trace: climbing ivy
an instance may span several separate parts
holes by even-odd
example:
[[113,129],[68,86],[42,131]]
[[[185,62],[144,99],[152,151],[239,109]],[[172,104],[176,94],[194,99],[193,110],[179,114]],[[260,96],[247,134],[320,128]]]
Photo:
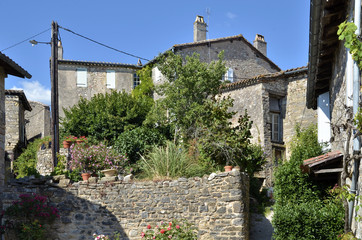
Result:
[[344,40],[344,46],[349,49],[353,59],[354,60],[358,63],[359,68],[362,69],[362,43],[359,38],[359,36],[357,36],[355,32],[357,28],[357,26],[352,22],[343,21],[339,26],[339,30],[338,28],[337,35],[339,36],[339,40]]

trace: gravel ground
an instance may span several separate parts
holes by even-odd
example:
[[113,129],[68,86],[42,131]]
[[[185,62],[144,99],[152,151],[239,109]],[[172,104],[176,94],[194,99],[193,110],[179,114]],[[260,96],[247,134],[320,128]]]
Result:
[[255,213],[251,213],[250,224],[250,240],[268,240],[272,239],[273,228],[271,222],[273,214],[273,212],[272,212],[266,217],[262,214]]

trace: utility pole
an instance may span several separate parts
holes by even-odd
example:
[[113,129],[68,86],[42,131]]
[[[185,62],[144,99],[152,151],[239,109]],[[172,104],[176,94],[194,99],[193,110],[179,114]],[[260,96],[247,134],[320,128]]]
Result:
[[50,65],[51,73],[51,101],[52,123],[52,128],[51,126],[52,134],[52,142],[51,146],[52,150],[52,156],[54,167],[58,166],[57,165],[57,154],[59,151],[59,112],[58,105],[59,107],[58,100],[58,26],[57,22],[52,21],[52,27],[51,50],[51,67]]

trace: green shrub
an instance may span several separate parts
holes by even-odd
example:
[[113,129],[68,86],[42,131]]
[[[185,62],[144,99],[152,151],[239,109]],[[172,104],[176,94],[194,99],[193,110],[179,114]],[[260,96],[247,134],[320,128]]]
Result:
[[127,154],[128,160],[129,158],[130,163],[136,163],[140,158],[140,154],[142,155],[154,145],[163,145],[166,139],[163,135],[156,130],[150,128],[141,127],[128,131],[123,132],[118,138],[115,142],[114,147],[119,153],[123,154]]
[[151,150],[146,156],[141,159],[140,163],[140,167],[146,177],[151,179],[168,178],[172,178],[184,176],[187,170],[192,164],[188,157],[186,152],[180,147],[176,145],[172,142],[168,141],[164,147],[160,146],[159,147],[155,146]]
[[37,153],[40,148],[43,144],[48,144],[50,140],[50,137],[46,137],[42,139],[37,139],[33,142],[29,143],[27,147],[23,152],[14,162],[14,173],[16,174],[17,178],[21,178],[27,176],[33,175],[35,176],[39,176],[39,174],[36,169],[37,159]]
[[344,221],[344,211],[341,202],[332,201],[329,197],[325,197],[326,189],[318,190],[318,186],[312,182],[308,175],[302,172],[300,167],[304,160],[322,154],[322,145],[318,143],[316,128],[315,126],[310,126],[305,129],[301,129],[298,125],[296,128],[296,135],[293,140],[291,157],[289,161],[284,163],[277,168],[274,174],[274,184],[275,210],[272,223],[274,227],[274,240],[295,239],[335,239],[337,235],[343,231]]

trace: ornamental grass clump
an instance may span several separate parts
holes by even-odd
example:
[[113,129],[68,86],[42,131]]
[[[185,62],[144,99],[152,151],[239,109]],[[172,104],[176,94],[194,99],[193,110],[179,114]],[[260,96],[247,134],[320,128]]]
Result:
[[123,171],[127,163],[127,159],[126,156],[120,154],[112,148],[108,147],[102,143],[88,147],[84,144],[80,144],[72,145],[70,149],[71,156],[70,167],[72,170],[77,169],[84,173],[96,173],[101,170],[108,169],[116,169],[119,171]]
[[172,220],[174,221],[168,223],[166,222],[161,221],[160,225],[156,225],[154,229],[150,229],[153,227],[149,224],[146,231],[141,233],[141,235],[142,239],[151,240],[155,239],[158,240],[174,239],[181,240],[196,240],[197,238],[197,229],[190,223],[185,220],[180,221],[176,220]]

